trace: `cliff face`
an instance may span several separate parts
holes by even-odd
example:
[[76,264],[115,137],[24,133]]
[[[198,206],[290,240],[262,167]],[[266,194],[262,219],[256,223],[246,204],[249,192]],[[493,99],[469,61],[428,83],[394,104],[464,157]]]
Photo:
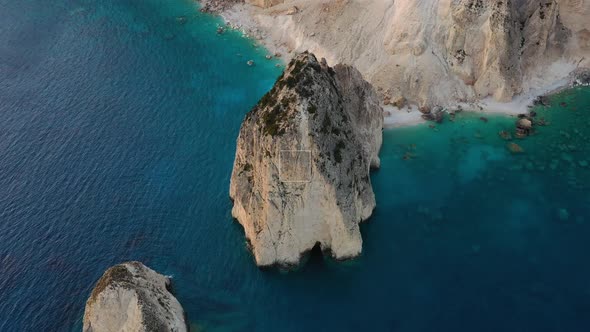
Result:
[[452,26],[449,34],[446,38],[445,47],[447,62],[450,66],[450,72],[460,78],[465,86],[473,86],[473,91],[478,99],[492,94],[499,101],[508,101],[516,94],[521,93],[528,77],[557,60],[563,55],[572,33],[564,25],[560,18],[558,1],[500,1],[496,2],[468,0],[464,0],[452,7]]
[[356,69],[341,64],[331,68],[320,62],[311,54],[305,52],[295,57],[272,89],[246,117],[240,131],[230,187],[230,195],[234,203],[232,214],[242,224],[258,266],[278,265],[287,267],[299,264],[302,255],[317,245],[337,259],[351,258],[360,254],[363,245],[358,224],[370,216],[375,206],[375,200],[369,177],[370,166],[378,167],[383,117],[376,93]]
[[[578,66],[590,66],[590,0],[515,0],[495,1],[473,0],[370,0],[330,0],[324,1],[286,0],[282,3],[265,10],[255,10],[255,17],[277,44],[283,44],[294,51],[309,50],[333,63],[348,63],[358,68],[369,81],[393,99],[405,97],[412,103],[420,105],[448,105],[458,101],[474,101],[490,96],[500,101],[507,101],[516,95],[533,89],[545,87],[566,76]],[[295,6],[299,11],[293,15],[285,15],[286,10]]]
[[187,330],[187,324],[184,317],[184,312],[180,304],[168,290],[170,284],[170,280],[138,262],[130,262],[117,265],[107,270],[98,282],[86,304],[83,325],[83,332],[108,332],[119,331],[136,332],[159,331],[182,332]]

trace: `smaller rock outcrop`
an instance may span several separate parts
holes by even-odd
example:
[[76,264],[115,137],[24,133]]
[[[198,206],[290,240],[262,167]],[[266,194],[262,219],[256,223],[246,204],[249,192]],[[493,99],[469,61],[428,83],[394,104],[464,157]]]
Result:
[[424,120],[431,121],[439,123],[443,123],[442,122],[444,118],[444,110],[441,106],[437,106],[432,109],[428,107],[421,107],[420,110],[423,114],[422,117]]
[[165,331],[184,332],[188,330],[183,308],[170,291],[171,282],[169,278],[161,275],[139,262],[127,262],[109,268],[98,281],[86,304],[83,325],[83,332],[110,332],[119,331],[132,332]]

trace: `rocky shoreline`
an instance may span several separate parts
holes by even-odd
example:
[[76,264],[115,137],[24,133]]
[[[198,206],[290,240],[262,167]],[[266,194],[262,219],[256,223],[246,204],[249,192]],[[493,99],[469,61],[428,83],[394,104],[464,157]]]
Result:
[[[221,10],[216,12],[232,27],[261,42],[273,53],[281,52],[287,61],[298,51],[309,50],[327,59],[329,63],[343,62],[355,65],[376,88],[386,114],[386,127],[423,122],[419,110],[423,107],[468,110],[516,115],[524,112],[537,96],[567,85],[569,73],[590,65],[590,47],[583,34],[584,29],[590,29],[590,24],[580,19],[586,11],[584,1],[550,6],[540,9],[531,1],[524,2],[518,6],[507,3],[486,3],[476,7],[469,7],[468,2],[450,5],[445,2],[433,2],[431,8],[421,8],[425,4],[399,3],[386,5],[378,4],[356,8],[354,3],[317,3],[295,0],[273,1],[217,1]],[[450,40],[440,40],[435,37],[416,36],[415,42],[423,41],[420,52],[405,49],[403,45],[414,43],[408,38],[397,41],[395,46],[388,46],[388,40],[372,42],[366,53],[357,53],[353,46],[356,41],[382,34],[384,28],[387,37],[403,34],[404,26],[397,27],[394,20],[391,27],[369,25],[364,28],[353,29],[358,38],[346,38],[346,30],[363,23],[365,19],[375,20],[374,14],[390,20],[390,11],[392,16],[405,15],[421,20],[436,22],[434,28],[442,29],[448,25],[465,29],[455,33],[465,37],[444,36]],[[490,68],[483,68],[474,54],[487,54],[489,50],[476,51],[469,38],[476,38],[499,44],[493,47],[507,55],[492,59]],[[466,44],[455,54],[446,54],[446,42],[464,40]],[[519,41],[502,42],[504,33],[513,33],[521,36]],[[507,64],[522,62],[522,69],[507,71],[500,69]],[[440,17],[444,11],[452,11],[453,21],[448,22]],[[521,27],[517,29],[508,23],[517,18],[524,20]],[[427,69],[437,75],[432,83],[428,73],[421,72]],[[422,60],[423,66],[414,68],[408,64]],[[392,47],[393,56],[382,53]],[[566,32],[560,40],[554,33]],[[552,56],[540,56],[541,49]],[[471,80],[464,80],[466,73],[472,76]],[[481,30],[491,23],[490,31]],[[325,29],[324,25],[333,25],[333,29]],[[333,35],[335,31],[344,31],[337,36]],[[483,76],[477,72],[486,72],[488,76]]]

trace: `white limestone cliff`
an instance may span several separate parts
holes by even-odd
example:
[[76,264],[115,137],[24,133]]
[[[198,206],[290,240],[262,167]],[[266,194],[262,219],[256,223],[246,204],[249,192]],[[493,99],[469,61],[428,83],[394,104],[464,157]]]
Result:
[[269,42],[269,47],[277,46],[296,53],[307,50],[327,59],[329,63],[345,63],[355,66],[369,82],[381,90],[386,99],[394,100],[403,97],[413,104],[423,106],[449,106],[461,102],[475,102],[489,97],[502,102],[510,101],[514,96],[541,91],[558,84],[578,67],[590,67],[590,0],[515,0],[495,1],[473,0],[283,0],[277,4],[264,2],[257,4],[267,8],[239,5],[224,17],[246,27],[249,19],[255,22],[253,30]]
[[184,312],[180,304],[169,291],[170,280],[138,262],[128,262],[109,268],[97,283],[86,305],[83,323],[83,332],[143,332],[154,331],[187,332],[187,327]]
[[383,113],[377,96],[371,85],[365,81],[357,70],[349,66],[338,65],[333,68],[317,61],[314,55],[305,52],[295,57],[272,89],[245,118],[240,131],[230,187],[230,195],[234,203],[232,214],[243,227],[257,265],[290,267],[299,264],[301,257],[317,245],[337,259],[353,258],[361,253],[363,245],[358,223],[370,217],[375,206],[375,199],[369,176],[370,167],[379,167],[378,155],[382,140]]

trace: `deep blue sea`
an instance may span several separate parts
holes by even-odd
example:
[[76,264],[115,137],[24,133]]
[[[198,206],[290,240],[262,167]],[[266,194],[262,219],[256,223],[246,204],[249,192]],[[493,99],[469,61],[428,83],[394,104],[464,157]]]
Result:
[[[270,87],[281,71],[276,62],[263,59],[267,52],[236,32],[215,33],[221,20],[199,13],[194,0],[0,0],[0,331],[79,331],[86,299],[98,278],[108,267],[125,260],[139,260],[162,273],[173,276],[176,293],[195,331],[582,331],[590,331],[590,101],[590,89],[573,89],[553,97],[552,106],[536,109],[550,124],[539,128],[536,135],[516,142],[525,152],[512,156],[498,132],[513,129],[515,118],[497,115],[482,121],[477,114],[459,114],[455,120],[431,128],[427,125],[385,131],[381,169],[372,176],[378,204],[373,218],[363,227],[364,251],[361,258],[340,264],[314,254],[298,272],[260,271],[247,250],[242,229],[231,217],[228,190],[237,134],[243,116]],[[251,58],[258,64],[252,68],[245,64]]]

